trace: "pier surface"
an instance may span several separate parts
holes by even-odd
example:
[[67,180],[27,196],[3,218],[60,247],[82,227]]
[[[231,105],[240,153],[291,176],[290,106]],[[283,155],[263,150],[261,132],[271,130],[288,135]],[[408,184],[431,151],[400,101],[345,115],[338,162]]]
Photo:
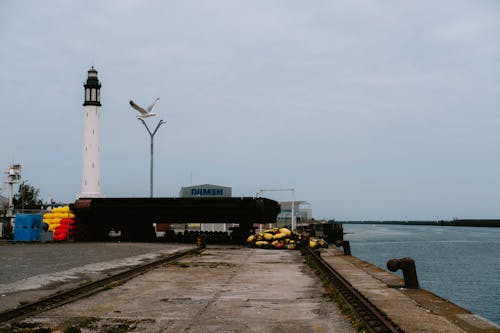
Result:
[[460,332],[489,333],[500,332],[499,326],[479,316],[424,289],[412,289],[404,288],[404,280],[398,276],[385,271],[373,265],[353,256],[341,256],[335,249],[323,252],[321,257],[355,288],[364,295],[367,299],[384,313],[405,332],[447,332],[451,333]]
[[[127,282],[80,300],[23,320],[55,332],[62,332],[75,326],[82,332],[102,331],[173,332],[356,332],[349,319],[342,315],[320,280],[306,263],[300,251],[268,250],[226,246],[210,246],[200,254],[182,258],[175,263],[165,264]],[[69,243],[65,244],[9,244],[0,246],[13,275],[3,270],[0,276],[0,312],[56,292],[156,258],[194,246],[185,244],[107,243]],[[427,291],[401,288],[404,283],[398,276],[384,271],[355,257],[345,256],[335,248],[322,251],[322,257],[358,290],[406,332],[500,332],[499,327]],[[56,248],[61,257],[50,256]]]
[[70,326],[79,326],[82,331],[118,330],[126,326],[128,330],[148,332],[333,332],[356,332],[350,322],[340,314],[336,304],[328,298],[321,282],[304,261],[299,251],[273,251],[240,247],[211,246],[199,255],[182,258],[176,263],[162,266],[118,286],[73,303],[51,310],[27,319],[31,323],[35,322],[54,331],[63,331]]

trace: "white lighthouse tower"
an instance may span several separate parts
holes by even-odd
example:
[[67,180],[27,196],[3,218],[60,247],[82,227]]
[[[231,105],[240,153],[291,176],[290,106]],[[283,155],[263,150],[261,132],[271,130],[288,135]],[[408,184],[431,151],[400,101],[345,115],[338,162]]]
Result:
[[101,189],[100,172],[100,109],[101,105],[100,100],[100,91],[101,85],[97,76],[97,71],[92,67],[88,72],[88,77],[84,87],[85,92],[84,97],[84,125],[83,148],[82,186],[82,190],[78,197],[83,198],[102,197]]

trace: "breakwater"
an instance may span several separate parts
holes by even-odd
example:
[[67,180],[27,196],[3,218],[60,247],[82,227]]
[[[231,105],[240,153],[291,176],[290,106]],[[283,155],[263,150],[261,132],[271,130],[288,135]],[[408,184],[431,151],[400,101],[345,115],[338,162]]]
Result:
[[455,219],[453,220],[373,220],[353,221],[349,220],[345,221],[337,221],[331,220],[330,223],[341,224],[365,224],[369,225],[372,224],[395,225],[418,225],[423,226],[427,225],[440,226],[449,226],[472,227],[500,227],[500,219]]

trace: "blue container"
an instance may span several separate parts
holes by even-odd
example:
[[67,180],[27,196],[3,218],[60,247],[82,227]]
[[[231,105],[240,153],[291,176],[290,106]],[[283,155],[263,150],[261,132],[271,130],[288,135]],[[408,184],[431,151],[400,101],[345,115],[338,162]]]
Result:
[[40,241],[40,228],[31,228],[33,229],[29,229],[29,233],[30,241]]
[[20,226],[16,226],[14,230],[14,241],[30,241],[30,234],[28,229],[23,227],[22,225],[18,225]]
[[40,231],[42,220],[42,214],[16,214],[15,221],[14,237],[14,241],[24,241],[28,242],[33,241],[40,241]]

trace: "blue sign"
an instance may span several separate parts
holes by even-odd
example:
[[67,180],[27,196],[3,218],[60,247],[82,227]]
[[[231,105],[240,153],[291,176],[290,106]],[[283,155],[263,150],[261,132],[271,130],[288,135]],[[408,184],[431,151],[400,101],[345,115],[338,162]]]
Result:
[[224,196],[223,189],[217,189],[213,188],[213,189],[200,188],[198,189],[191,189],[191,195],[194,196]]

